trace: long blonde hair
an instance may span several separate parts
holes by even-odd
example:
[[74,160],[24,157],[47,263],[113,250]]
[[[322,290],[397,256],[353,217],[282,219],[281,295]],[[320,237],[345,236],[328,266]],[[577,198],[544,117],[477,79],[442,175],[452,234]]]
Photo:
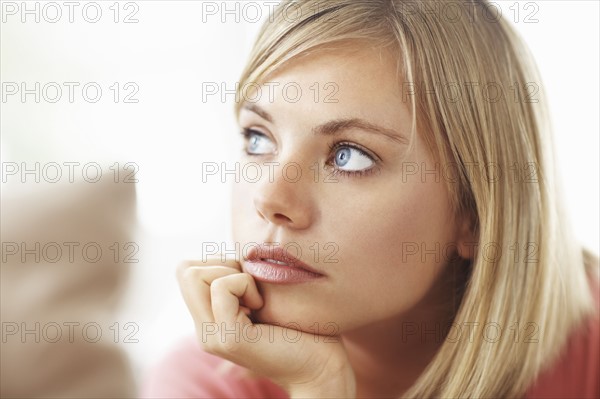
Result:
[[[454,320],[454,325],[495,323],[505,337],[497,341],[484,334],[475,334],[470,339],[446,340],[421,376],[404,395],[408,397],[514,397],[523,395],[546,364],[554,360],[566,343],[568,336],[595,308],[589,288],[586,270],[597,279],[597,260],[573,240],[560,199],[560,188],[556,180],[554,151],[541,80],[527,48],[507,21],[493,12],[490,4],[484,1],[425,0],[418,2],[404,2],[397,0],[306,0],[282,2],[263,26],[239,83],[260,83],[287,61],[302,53],[344,40],[367,41],[373,45],[392,49],[398,54],[398,71],[411,91],[407,97],[412,111],[413,134],[421,133],[441,165],[454,165],[456,172],[452,179],[445,179],[455,213],[468,218],[478,243],[470,266],[469,275]],[[502,250],[502,256],[490,255],[490,248]],[[242,105],[241,101],[236,104],[236,114]]]

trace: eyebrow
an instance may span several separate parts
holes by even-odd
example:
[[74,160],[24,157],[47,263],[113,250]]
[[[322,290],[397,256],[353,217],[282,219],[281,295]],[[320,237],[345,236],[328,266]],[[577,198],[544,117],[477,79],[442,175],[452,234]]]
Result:
[[[352,128],[363,130],[372,133],[382,135],[400,144],[408,144],[408,140],[403,136],[399,134],[394,130],[379,126],[363,119],[357,118],[342,118],[328,121],[313,128],[312,131],[314,135],[335,135]],[[246,104],[243,108],[256,114],[267,121],[273,124],[274,118],[266,110],[255,104]]]
[[248,110],[258,115],[264,119],[271,123],[273,123],[273,119],[271,115],[266,111],[262,108],[255,104],[245,104],[242,108]]

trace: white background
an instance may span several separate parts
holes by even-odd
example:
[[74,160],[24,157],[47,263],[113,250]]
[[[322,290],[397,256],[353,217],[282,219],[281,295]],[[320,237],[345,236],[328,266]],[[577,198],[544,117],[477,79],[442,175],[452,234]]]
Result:
[[[203,4],[199,1],[137,1],[136,23],[122,23],[123,18],[135,9],[120,2],[119,23],[113,22],[112,2],[99,1],[103,14],[98,23],[88,23],[82,17],[82,5],[75,10],[73,23],[68,22],[67,8],[63,7],[61,20],[50,24],[42,17],[38,24],[30,14],[24,24],[20,15],[3,15],[1,30],[1,82],[82,82],[98,82],[104,90],[100,101],[91,105],[82,99],[80,89],[73,104],[68,102],[66,90],[58,103],[8,100],[1,103],[1,137],[2,161],[78,162],[98,162],[104,164],[135,162],[138,166],[138,190],[140,263],[132,264],[133,272],[121,319],[139,324],[138,344],[123,344],[131,357],[138,376],[181,336],[192,332],[192,324],[179,293],[174,276],[174,268],[180,259],[201,256],[201,242],[230,242],[229,187],[212,179],[203,185],[200,176],[202,162],[232,162],[241,145],[233,117],[233,95],[224,104],[217,98],[203,103],[201,92],[203,82],[225,83],[231,90],[239,77],[259,25],[231,15],[207,16],[203,23]],[[599,6],[597,1],[504,1],[495,3],[514,24],[532,50],[542,74],[554,124],[556,145],[567,203],[577,237],[595,252],[599,252],[599,156],[599,20]],[[109,86],[116,82],[138,84],[137,103],[114,103]],[[248,18],[254,18],[254,10],[246,9]],[[229,1],[227,6],[233,10],[236,2]],[[56,13],[49,9],[51,19]]]

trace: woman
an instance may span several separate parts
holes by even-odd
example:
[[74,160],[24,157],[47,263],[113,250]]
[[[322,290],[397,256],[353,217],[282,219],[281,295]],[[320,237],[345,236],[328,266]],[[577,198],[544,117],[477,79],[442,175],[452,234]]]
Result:
[[145,391],[146,396],[209,397],[526,397],[599,395],[598,374],[598,291],[597,260],[573,240],[564,217],[555,176],[553,152],[542,86],[527,51],[509,24],[485,2],[368,0],[282,2],[262,29],[240,82],[236,111],[245,141],[240,166],[256,172],[234,185],[233,230],[238,252],[235,258],[185,262],[177,271],[183,295],[196,324],[197,337],[164,361]]

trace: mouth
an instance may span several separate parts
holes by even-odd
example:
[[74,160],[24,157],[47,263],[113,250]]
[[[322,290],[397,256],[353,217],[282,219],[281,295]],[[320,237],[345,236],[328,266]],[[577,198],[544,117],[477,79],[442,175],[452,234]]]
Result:
[[273,263],[281,265],[288,266],[288,264],[284,262],[268,258],[260,258],[261,261]]
[[314,281],[324,278],[324,274],[300,260],[292,255],[282,247],[274,246],[261,245],[252,247],[242,265],[243,270],[253,276],[256,280],[266,282],[280,284],[294,284]]

